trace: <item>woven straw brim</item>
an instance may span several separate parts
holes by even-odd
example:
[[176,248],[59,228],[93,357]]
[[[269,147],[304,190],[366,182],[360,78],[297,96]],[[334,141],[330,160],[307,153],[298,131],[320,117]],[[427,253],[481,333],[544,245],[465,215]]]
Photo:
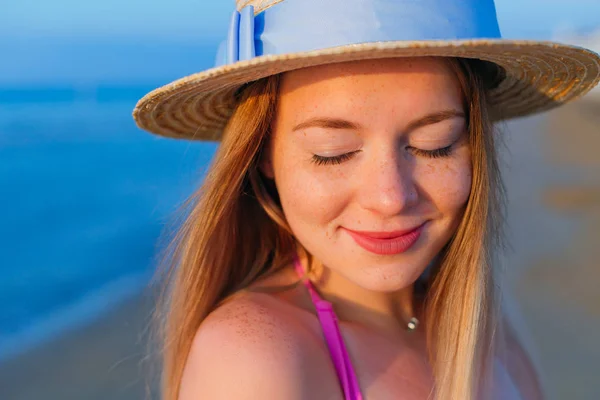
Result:
[[473,58],[492,62],[502,67],[506,73],[501,82],[488,93],[495,120],[508,119],[544,111],[582,96],[597,84],[600,78],[600,57],[593,52],[577,47],[550,42],[493,40],[470,40],[472,41],[378,42],[336,47],[311,52],[262,56],[253,59],[219,67],[185,77],[152,91],[139,101],[133,113],[135,121],[140,128],[156,134],[174,138],[194,140],[218,140],[235,106],[237,90],[246,83],[276,74],[301,68],[345,61],[397,57],[436,56]]

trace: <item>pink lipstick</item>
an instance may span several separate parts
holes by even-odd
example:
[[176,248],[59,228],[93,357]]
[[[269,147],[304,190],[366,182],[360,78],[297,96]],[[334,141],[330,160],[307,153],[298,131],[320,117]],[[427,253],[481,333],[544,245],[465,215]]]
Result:
[[420,236],[424,223],[419,226],[407,230],[387,232],[356,231],[344,228],[350,235],[357,244],[366,250],[379,255],[391,255],[403,253],[413,246]]

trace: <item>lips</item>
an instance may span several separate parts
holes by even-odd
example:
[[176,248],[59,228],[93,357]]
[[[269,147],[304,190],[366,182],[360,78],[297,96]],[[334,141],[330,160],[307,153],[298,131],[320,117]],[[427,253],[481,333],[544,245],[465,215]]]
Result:
[[391,255],[403,253],[412,247],[419,238],[421,234],[424,224],[422,224],[416,227],[404,230],[391,231],[387,232],[361,231],[356,231],[344,228],[357,244],[364,249],[370,252],[381,255]]

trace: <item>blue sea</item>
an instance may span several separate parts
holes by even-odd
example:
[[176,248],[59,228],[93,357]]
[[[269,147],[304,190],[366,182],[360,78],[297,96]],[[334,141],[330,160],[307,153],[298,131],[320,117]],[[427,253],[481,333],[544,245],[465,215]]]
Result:
[[132,120],[131,111],[139,98],[157,85],[102,85],[89,87],[66,86],[62,87],[35,86],[0,89],[0,277],[0,362],[68,331],[88,323],[146,287],[155,270],[157,257],[157,240],[179,204],[198,186],[215,150],[215,145],[210,143],[193,143],[155,137],[138,129]]

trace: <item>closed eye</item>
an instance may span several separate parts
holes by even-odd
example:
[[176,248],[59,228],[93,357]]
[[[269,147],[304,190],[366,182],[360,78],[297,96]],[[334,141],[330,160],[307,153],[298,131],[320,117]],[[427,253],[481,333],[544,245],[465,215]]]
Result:
[[362,150],[357,150],[355,151],[343,154],[337,156],[327,157],[314,154],[311,160],[313,162],[317,165],[329,165],[340,164],[350,159],[357,153]]
[[[335,165],[340,164],[350,159],[357,153],[362,150],[358,150],[352,152],[330,157],[321,156],[316,154],[313,155],[311,161],[318,165]],[[447,157],[451,155],[453,149],[453,145],[450,145],[443,148],[432,150],[424,150],[409,146],[406,148],[408,149],[418,156],[421,156],[429,158],[438,158]]]
[[418,156],[423,156],[429,158],[438,158],[445,157],[449,156],[452,152],[452,144],[446,147],[433,150],[424,150],[413,147],[406,147]]

